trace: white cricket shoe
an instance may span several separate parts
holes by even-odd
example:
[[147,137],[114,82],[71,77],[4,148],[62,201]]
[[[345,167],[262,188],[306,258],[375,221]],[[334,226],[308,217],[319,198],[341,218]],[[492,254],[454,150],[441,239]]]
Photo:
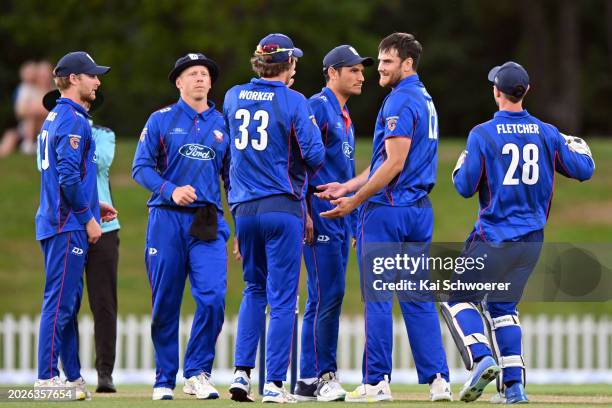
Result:
[[437,377],[430,385],[430,401],[452,401],[452,394],[451,390],[450,385],[447,381],[438,374],[437,373]]
[[264,386],[262,402],[265,403],[298,403],[297,399],[292,395],[283,387],[277,387],[273,382],[267,382]]
[[34,389],[39,388],[57,388],[66,387],[65,382],[62,380],[57,376],[54,377],[50,379],[37,379],[34,384]]
[[334,372],[325,373],[319,380],[316,392],[316,399],[321,402],[342,401],[344,400],[347,393],[343,388]]
[[384,379],[375,385],[365,384],[360,385],[353,391],[346,394],[345,398],[345,402],[352,402],[361,403],[385,401],[393,401],[388,380],[388,376],[385,375]]
[[[35,389],[62,389],[66,390],[68,386],[66,385],[65,381],[61,380],[59,376],[56,376],[50,379],[37,379],[34,384],[33,388]],[[76,398],[71,398],[74,399]]]
[[506,404],[506,398],[504,394],[500,392],[495,392],[490,399],[490,403],[493,404]]
[[251,393],[251,381],[249,377],[245,371],[241,370],[236,370],[231,384],[229,390],[232,400],[240,402],[254,402],[255,400]]
[[87,390],[85,380],[81,377],[74,381],[66,381],[65,386],[74,388],[75,392],[75,400],[91,400],[91,391]]
[[208,374],[203,372],[197,376],[193,376],[188,379],[186,379],[183,388],[183,392],[190,395],[195,395],[197,399],[215,399],[219,398],[219,393],[214,387],[212,383]]
[[173,391],[171,388],[163,387],[157,387],[153,389],[152,401],[153,400],[172,400],[174,399],[173,395]]

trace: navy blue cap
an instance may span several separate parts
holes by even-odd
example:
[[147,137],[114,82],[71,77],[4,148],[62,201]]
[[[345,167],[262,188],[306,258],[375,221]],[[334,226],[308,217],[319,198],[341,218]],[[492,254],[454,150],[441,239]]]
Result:
[[101,75],[105,74],[110,71],[110,67],[97,65],[90,55],[88,53],[81,51],[69,53],[62,57],[58,62],[53,72],[55,77],[66,77],[72,74],[78,74]]
[[302,50],[294,46],[293,41],[286,35],[278,33],[274,33],[268,35],[261,40],[258,45],[255,52],[256,55],[269,56],[269,58],[266,58],[266,62],[276,63],[287,62],[291,56],[298,58],[303,56]]
[[505,94],[511,95],[520,98],[525,94],[529,85],[529,77],[527,71],[519,64],[513,61],[509,61],[500,66],[497,66],[491,69],[488,75],[488,80],[494,83],[499,90]]
[[175,61],[175,66],[169,74],[168,78],[172,84],[174,84],[179,75],[186,69],[192,66],[201,65],[207,67],[208,70],[211,77],[211,85],[218,79],[219,71],[217,64],[211,59],[200,53],[189,53]]
[[371,57],[361,57],[355,49],[355,48],[349,45],[341,45],[336,47],[327,53],[323,60],[323,70],[325,71],[330,67],[338,68],[341,67],[348,67],[360,64],[367,66],[373,65],[374,61]]

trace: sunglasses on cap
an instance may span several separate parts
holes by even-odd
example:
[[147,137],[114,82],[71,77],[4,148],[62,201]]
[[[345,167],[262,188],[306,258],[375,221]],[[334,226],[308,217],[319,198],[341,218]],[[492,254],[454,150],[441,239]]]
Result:
[[264,45],[258,45],[256,51],[257,54],[265,55],[268,54],[273,54],[275,53],[292,51],[295,49],[291,48],[282,48],[277,44],[268,44]]

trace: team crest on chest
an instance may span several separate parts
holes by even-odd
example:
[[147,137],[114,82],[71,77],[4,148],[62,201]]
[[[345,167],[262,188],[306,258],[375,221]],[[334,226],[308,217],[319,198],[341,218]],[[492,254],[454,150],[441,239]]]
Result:
[[310,118],[311,119],[313,124],[318,127],[318,125],[316,121],[316,119],[314,115],[311,115]]
[[216,129],[213,132],[215,139],[218,142],[222,142],[224,137],[223,133],[220,131]]
[[390,131],[391,131],[395,130],[398,118],[398,116],[394,116],[386,119],[387,121],[387,126]]
[[70,135],[69,138],[70,146],[75,150],[79,148],[79,147],[81,136],[77,135]]

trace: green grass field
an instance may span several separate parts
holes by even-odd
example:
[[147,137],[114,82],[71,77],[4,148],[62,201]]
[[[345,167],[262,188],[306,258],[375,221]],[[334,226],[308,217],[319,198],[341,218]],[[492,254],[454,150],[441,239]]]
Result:
[[[128,407],[132,408],[149,407],[159,404],[186,407],[194,406],[213,408],[242,406],[238,403],[231,401],[227,395],[226,386],[217,387],[222,395],[220,400],[196,401],[194,397],[183,394],[179,385],[175,391],[175,401],[151,402],[151,388],[143,386],[121,386],[117,394],[94,394],[92,400],[87,402],[80,402],[90,407]],[[540,407],[585,407],[589,406],[606,407],[612,406],[612,389],[607,385],[528,385],[528,395],[533,405]],[[463,402],[442,402],[432,403],[427,400],[429,391],[427,385],[400,386],[392,385],[392,390],[394,402],[380,403],[390,407],[408,406],[413,407],[430,407],[465,406]],[[477,401],[469,404],[469,407],[492,407],[488,401],[494,391],[494,386],[490,385],[483,396]],[[17,404],[21,407],[41,407],[41,402],[24,401]],[[299,403],[300,408],[322,407],[321,403]],[[355,405],[339,402],[330,404],[335,407],[346,407]],[[460,387],[457,383],[453,387],[453,392],[457,397]],[[354,388],[346,386],[350,391]],[[0,391],[8,389],[4,386]]]
[[[14,155],[0,162],[0,190],[3,196],[0,205],[0,316],[9,312],[15,314],[37,314],[40,308],[44,279],[41,251],[34,237],[34,216],[39,200],[39,178],[33,158]],[[546,231],[546,242],[610,242],[612,237],[612,140],[589,140],[597,165],[594,178],[587,183],[580,183],[557,176],[557,185],[549,225]],[[121,247],[119,274],[119,309],[121,314],[133,313],[145,314],[150,312],[150,294],[143,261],[143,247],[147,214],[146,201],[149,194],[131,179],[130,170],[136,141],[120,139],[111,175],[115,206],[119,210]],[[460,152],[464,147],[464,141],[452,140],[440,144],[438,182],[431,196],[435,214],[434,240],[440,242],[464,241],[476,218],[477,199],[465,200],[456,193],[451,182],[450,173]],[[533,303],[522,305],[522,312],[579,313],[612,314],[612,302],[605,303]],[[361,313],[357,266],[353,252],[347,274],[347,293],[343,309],[348,315]],[[228,316],[237,313],[242,288],[241,269],[239,264],[231,259],[229,264],[227,306]],[[357,149],[357,167],[360,171],[369,164],[371,145],[369,139],[359,139]],[[190,313],[195,307],[190,296],[185,296],[184,312]],[[302,282],[301,299],[302,305],[306,299],[305,282]],[[88,304],[84,303],[83,310],[88,312]]]

